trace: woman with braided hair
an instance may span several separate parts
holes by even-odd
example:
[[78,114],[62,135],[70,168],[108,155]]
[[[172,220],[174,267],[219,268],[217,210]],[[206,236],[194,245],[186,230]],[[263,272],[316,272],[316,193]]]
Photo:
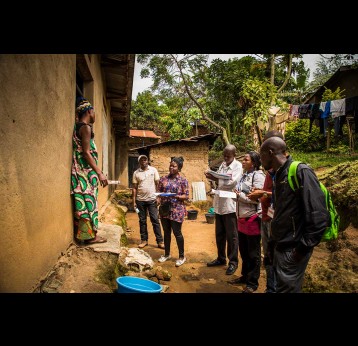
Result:
[[95,121],[95,112],[90,102],[83,97],[79,97],[76,102],[76,121],[73,133],[73,154],[71,176],[71,193],[74,197],[74,222],[75,240],[81,243],[89,244],[98,243],[103,243],[107,241],[105,238],[97,236],[98,224],[98,188],[99,182],[103,188],[109,184],[106,177],[98,166],[98,155],[96,145],[94,141],[94,135],[92,126]]

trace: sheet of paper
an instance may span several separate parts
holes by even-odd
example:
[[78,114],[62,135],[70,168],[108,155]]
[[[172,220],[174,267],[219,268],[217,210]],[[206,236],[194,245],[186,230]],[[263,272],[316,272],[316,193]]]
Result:
[[237,197],[236,193],[231,191],[227,191],[219,190],[212,189],[210,192],[210,193],[219,195],[219,197],[226,198],[232,198],[236,199]]
[[237,197],[236,193],[231,191],[224,191],[220,190],[218,191],[219,193],[219,197],[226,198],[232,198],[236,199]]
[[222,179],[227,180],[231,179],[232,175],[233,174],[220,173],[214,172],[216,171],[208,170],[207,173],[209,173],[215,177],[219,179]]

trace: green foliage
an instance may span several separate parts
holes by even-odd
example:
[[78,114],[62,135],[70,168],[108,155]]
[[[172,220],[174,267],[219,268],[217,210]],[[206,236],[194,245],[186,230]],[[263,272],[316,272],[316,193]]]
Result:
[[132,102],[130,117],[130,124],[131,128],[155,130],[165,130],[161,124],[160,120],[163,115],[166,111],[166,107],[164,105],[160,105],[159,102],[158,97],[149,91],[145,91],[138,94],[136,100]]
[[342,229],[344,229],[352,222],[356,228],[358,225],[358,178],[356,173],[358,169],[358,164],[357,155],[350,159],[322,172],[317,174],[322,183],[328,187],[331,192],[333,200],[341,217]]
[[296,121],[286,123],[285,140],[289,150],[296,150],[308,152],[312,151],[323,150],[325,146],[325,141],[324,136],[320,134],[318,126],[312,126],[312,130],[309,134],[309,119],[299,119]]
[[350,154],[350,149],[348,145],[339,143],[338,144],[332,145],[331,146],[328,151],[328,153],[332,154],[337,155],[345,154],[346,155]]
[[268,118],[268,109],[273,105],[280,107],[282,111],[288,109],[288,105],[280,98],[276,87],[270,83],[266,81],[262,81],[256,78],[253,79],[249,78],[243,82],[241,95],[243,100],[242,104],[242,108],[245,109],[244,124],[247,127],[252,127],[258,119],[263,122],[267,122]]
[[336,87],[338,88],[334,91],[331,91],[333,90],[326,88],[324,85],[325,90],[323,94],[322,95],[322,102],[333,100],[341,99],[345,98],[345,95],[343,93],[345,90],[346,89],[340,90],[340,87]]
[[307,163],[314,169],[325,167],[332,167],[337,165],[343,162],[348,162],[357,160],[358,155],[341,154],[337,155],[338,154],[327,153],[323,151],[307,152],[293,150],[289,150],[290,154],[294,159],[294,160],[298,160]]

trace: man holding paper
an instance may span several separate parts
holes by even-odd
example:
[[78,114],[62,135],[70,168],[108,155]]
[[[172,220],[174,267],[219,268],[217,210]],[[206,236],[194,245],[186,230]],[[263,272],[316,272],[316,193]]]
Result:
[[206,178],[216,182],[218,194],[215,192],[213,204],[215,212],[215,229],[217,252],[217,258],[211,262],[207,263],[207,267],[226,265],[226,257],[230,260],[226,272],[227,276],[234,274],[238,266],[238,233],[237,226],[236,203],[236,198],[225,197],[225,193],[220,195],[220,191],[232,192],[241,178],[243,171],[242,164],[235,159],[236,150],[235,146],[230,144],[225,147],[223,151],[224,162],[220,166],[216,174],[211,174],[209,170],[205,172]]

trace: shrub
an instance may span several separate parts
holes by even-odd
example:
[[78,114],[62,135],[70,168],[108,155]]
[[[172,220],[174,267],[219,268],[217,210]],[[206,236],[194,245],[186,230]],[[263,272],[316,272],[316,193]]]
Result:
[[286,124],[285,140],[289,149],[293,149],[306,152],[323,150],[325,147],[325,140],[324,136],[319,133],[319,128],[313,124],[311,133],[309,133],[309,119],[299,119],[296,121],[290,122]]

